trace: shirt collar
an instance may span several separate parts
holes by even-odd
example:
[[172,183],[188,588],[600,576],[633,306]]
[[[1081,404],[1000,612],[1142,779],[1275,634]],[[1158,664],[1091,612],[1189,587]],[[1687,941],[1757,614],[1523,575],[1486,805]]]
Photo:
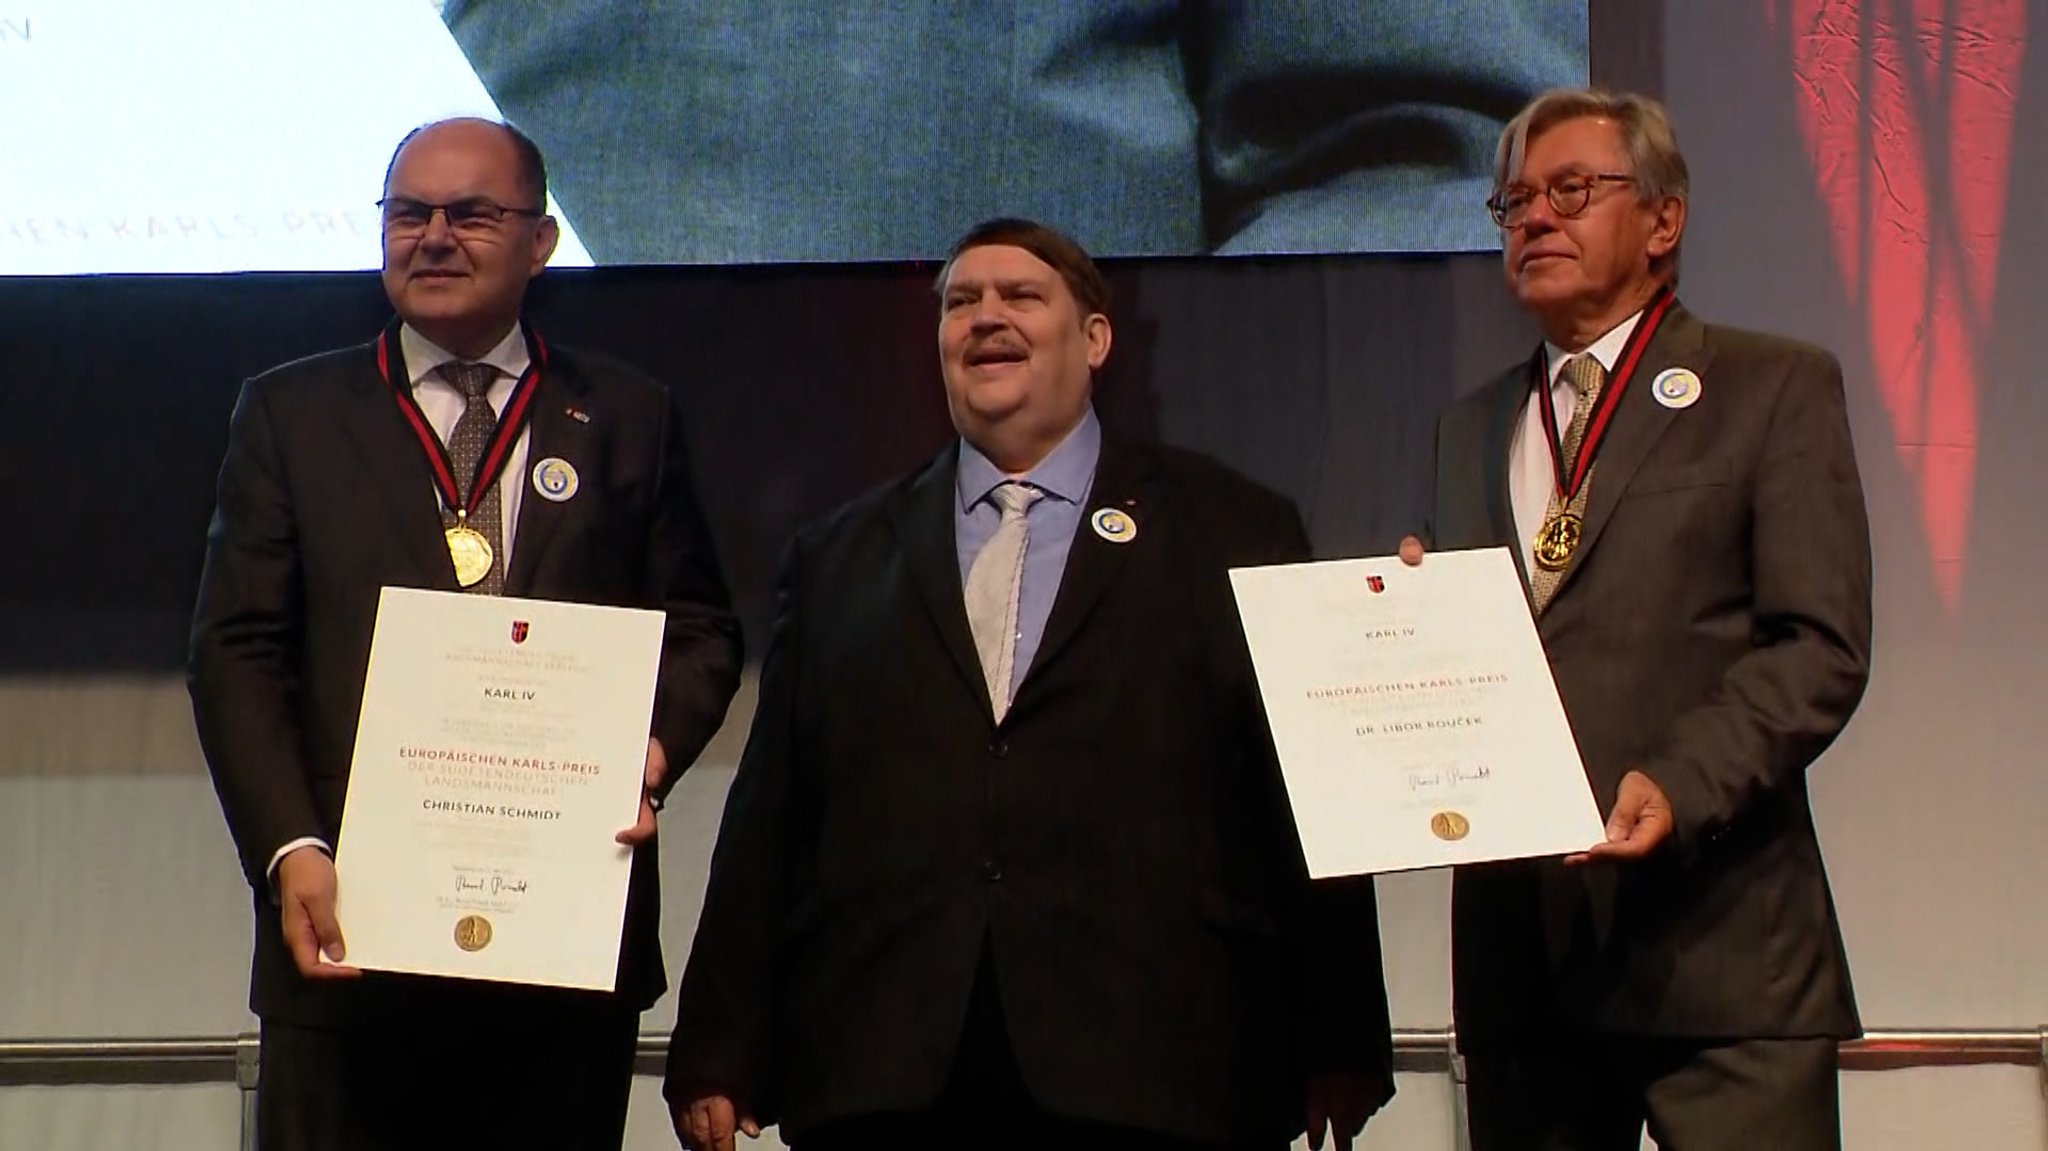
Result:
[[[410,385],[417,390],[420,383],[445,363],[457,361],[459,357],[436,344],[407,324],[402,324],[400,331],[401,354],[410,377]],[[516,322],[504,338],[476,362],[491,364],[513,380],[522,377],[531,363],[521,324]]]
[[[1612,373],[1629,338],[1644,315],[1644,311],[1639,310],[1603,335],[1589,346],[1585,353],[1593,356],[1607,372]],[[1558,384],[1565,361],[1572,355],[1560,346],[1545,341],[1545,352],[1550,384],[1554,389]]]
[[1040,490],[1046,496],[1078,505],[1090,487],[1099,457],[1102,437],[1099,421],[1090,405],[1079,424],[1041,462],[1022,475],[1013,477],[1000,469],[975,445],[963,439],[956,474],[956,488],[962,513],[969,512],[999,484],[1014,478]]

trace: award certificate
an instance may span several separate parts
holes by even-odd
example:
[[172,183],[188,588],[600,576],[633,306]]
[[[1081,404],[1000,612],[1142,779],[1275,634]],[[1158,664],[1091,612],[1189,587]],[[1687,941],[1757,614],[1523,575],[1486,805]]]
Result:
[[336,856],[337,907],[350,965],[367,969],[601,990],[614,988],[632,853],[613,838],[637,819],[665,616],[661,612],[389,587],[382,592]]
[[1235,569],[1230,577],[1311,874],[1319,877],[1375,873],[1583,851],[1605,836],[1516,568],[1505,548],[1428,554],[1418,567],[1387,557]]

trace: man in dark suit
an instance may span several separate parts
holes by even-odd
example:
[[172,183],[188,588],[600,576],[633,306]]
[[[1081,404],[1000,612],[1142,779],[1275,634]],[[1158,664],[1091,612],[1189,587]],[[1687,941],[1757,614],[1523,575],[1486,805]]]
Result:
[[1439,424],[1433,536],[1437,548],[1510,547],[1526,577],[1542,640],[1598,802],[1608,815],[1605,841],[1574,857],[1460,868],[1454,880],[1454,998],[1476,1149],[1635,1149],[1645,1125],[1665,1149],[1839,1147],[1837,1044],[1860,1028],[1804,775],[1850,717],[1866,685],[1871,631],[1871,563],[1868,527],[1836,359],[1804,343],[1704,324],[1673,299],[1687,199],[1687,171],[1663,109],[1645,98],[1566,89],[1539,98],[1501,136],[1491,208],[1504,233],[1507,281],[1546,337],[1536,354],[1453,407]]
[[[398,318],[376,341],[287,365],[249,381],[235,408],[192,633],[190,680],[200,738],[254,898],[256,921],[251,1007],[262,1018],[259,1135],[265,1150],[469,1145],[619,1147],[639,1015],[666,987],[658,943],[655,810],[719,725],[739,679],[739,639],[714,551],[696,504],[677,407],[661,386],[620,364],[545,344],[519,321],[523,294],[556,245],[539,151],[506,125],[459,119],[422,127],[399,146],[387,175],[383,208],[383,281]],[[602,994],[368,973],[348,968],[333,862],[380,590],[391,585],[663,609],[667,618],[639,820],[618,839],[635,847],[616,990]]]
[[1091,408],[1091,375],[1111,350],[1106,283],[1085,253],[1064,236],[1026,220],[993,220],[961,239],[941,276],[940,358],[958,441],[919,472],[861,498],[799,533],[785,554],[776,624],[750,740],[730,792],[698,933],[681,987],[666,1082],[679,1138],[707,1151],[777,1119],[795,1147],[1279,1147],[1304,1128],[1334,1128],[1340,1148],[1391,1092],[1391,1047],[1370,880],[1311,888],[1228,584],[1229,567],[1305,559],[1309,542],[1290,503],[1199,455],[1105,437]]

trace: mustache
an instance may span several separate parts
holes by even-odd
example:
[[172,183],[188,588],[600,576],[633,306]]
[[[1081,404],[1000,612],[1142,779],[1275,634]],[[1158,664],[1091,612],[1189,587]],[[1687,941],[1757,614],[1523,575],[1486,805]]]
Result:
[[965,349],[962,357],[969,363],[983,362],[995,359],[1019,359],[1028,357],[1029,349],[1017,341],[1002,338],[998,338],[972,344]]

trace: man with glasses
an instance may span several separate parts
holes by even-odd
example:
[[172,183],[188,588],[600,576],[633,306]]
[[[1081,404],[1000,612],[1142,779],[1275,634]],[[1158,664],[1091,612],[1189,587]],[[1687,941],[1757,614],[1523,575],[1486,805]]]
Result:
[[[257,1129],[265,1151],[456,1146],[618,1148],[622,1139],[639,1015],[666,987],[657,937],[655,815],[663,797],[716,731],[737,684],[741,648],[716,556],[695,498],[682,425],[667,389],[622,365],[544,342],[520,317],[524,293],[557,244],[540,151],[505,124],[466,119],[433,123],[407,136],[391,159],[383,201],[383,284],[397,316],[374,341],[280,367],[246,383],[234,411],[193,630],[189,676],[200,738],[256,906],[251,1005],[262,1021]],[[333,861],[380,589],[391,585],[663,609],[668,616],[638,821],[616,838],[635,847],[617,985],[605,994],[361,972],[349,966]]]
[[1432,546],[1449,549],[1507,545],[1525,576],[1539,631],[1606,825],[1604,840],[1571,857],[1459,868],[1454,881],[1454,1015],[1467,1066],[1473,1148],[1635,1151],[1645,1127],[1667,1149],[1840,1147],[1836,1045],[1861,1029],[1804,775],[1858,706],[1867,679],[1871,626],[1870,537],[1836,359],[1805,343],[1702,323],[1673,298],[1687,207],[1688,172],[1663,109],[1643,97],[1563,89],[1542,95],[1509,124],[1498,144],[1491,212],[1503,231],[1506,280],[1545,338],[1534,354],[1449,410],[1438,425]]

